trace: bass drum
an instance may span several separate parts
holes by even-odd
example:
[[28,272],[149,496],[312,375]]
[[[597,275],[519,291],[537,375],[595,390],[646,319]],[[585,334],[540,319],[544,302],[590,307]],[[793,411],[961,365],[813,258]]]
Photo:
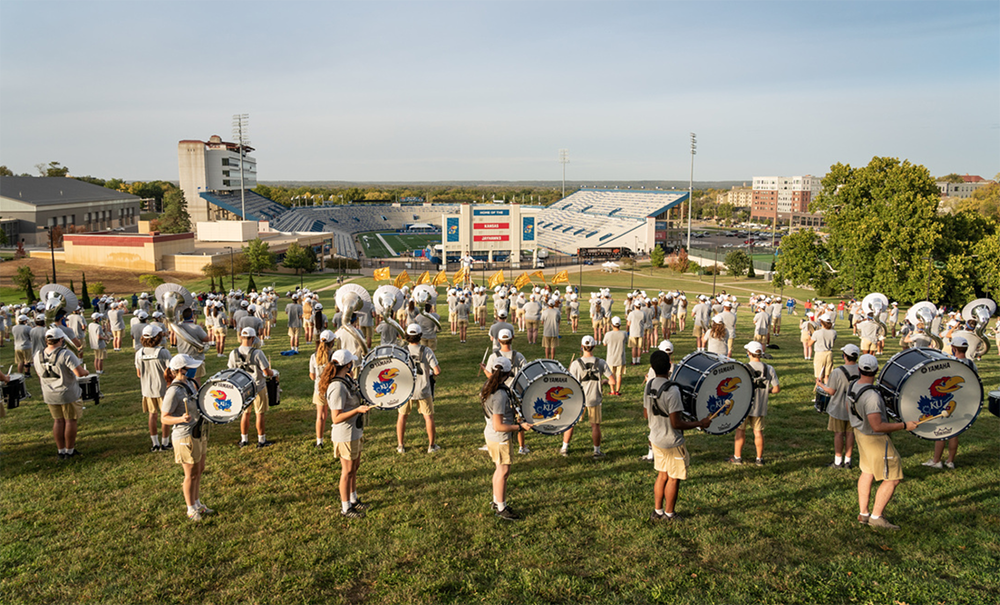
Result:
[[197,403],[198,408],[204,418],[210,422],[217,424],[225,424],[240,418],[242,414],[253,402],[257,394],[257,388],[251,375],[242,369],[228,369],[220,372],[207,379],[198,392]]
[[920,421],[940,415],[944,411],[950,412],[948,416],[923,422],[912,433],[926,440],[942,440],[958,435],[970,427],[981,410],[984,392],[979,377],[969,366],[937,350],[928,348],[915,348],[898,353],[883,366],[877,381],[877,386],[885,402],[887,414],[893,418],[902,422]]
[[2,396],[1,406],[5,401],[8,409],[18,408],[20,400],[27,398],[25,375],[20,373],[11,373],[9,376],[9,382],[0,387],[0,393]]
[[366,355],[358,375],[358,383],[361,396],[368,405],[386,410],[395,409],[407,403],[412,397],[415,387],[416,370],[406,349],[392,345],[378,346]]
[[[520,407],[520,414],[526,422],[537,424],[534,431],[548,435],[558,435],[573,427],[582,416],[585,400],[582,386],[558,361],[546,359],[531,361],[524,366],[514,379],[512,390]],[[558,416],[559,420],[549,420]]]
[[707,352],[696,352],[688,355],[675,366],[670,380],[677,383],[681,390],[685,416],[693,422],[709,417],[718,412],[705,432],[710,434],[723,435],[735,430],[748,415],[753,402],[754,390],[753,374],[747,366],[731,359]]
[[989,393],[989,409],[992,414],[996,416],[1000,417],[1000,390],[996,390]]

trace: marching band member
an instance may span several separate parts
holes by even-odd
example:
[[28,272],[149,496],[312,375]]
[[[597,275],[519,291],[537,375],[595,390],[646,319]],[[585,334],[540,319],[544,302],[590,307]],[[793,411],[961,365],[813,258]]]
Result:
[[[177,338],[177,347],[178,353],[182,353],[190,356],[197,360],[204,361],[205,353],[187,340],[190,340],[195,342],[208,343],[210,338],[203,328],[194,322],[192,309],[186,307],[182,312],[182,323],[173,325],[179,330],[183,330],[188,338]],[[200,385],[201,379],[204,377],[206,370],[203,363],[197,367],[194,378]]]
[[771,304],[768,308],[771,316],[770,326],[771,330],[770,334],[776,336],[780,335],[782,309],[781,296],[776,296]]
[[11,330],[11,334],[14,342],[14,359],[17,364],[18,372],[28,377],[30,376],[30,368],[34,351],[33,349],[31,335],[31,328],[28,324],[29,317],[24,314],[19,314],[16,319],[17,323]]
[[154,452],[172,448],[170,441],[168,424],[162,424],[162,445],[157,432],[157,421],[167,386],[164,376],[171,358],[169,351],[161,346],[162,334],[157,326],[147,325],[143,329],[141,337],[141,348],[136,351],[134,362],[137,376],[140,380],[142,409],[148,416],[148,427],[152,445],[149,451]]
[[812,360],[812,335],[817,326],[814,320],[814,312],[808,311],[800,321],[800,340],[803,346],[804,360]]
[[645,384],[643,394],[643,404],[649,430],[649,440],[653,454],[654,468],[658,473],[654,483],[654,510],[650,517],[651,522],[670,521],[676,519],[675,507],[679,491],[680,481],[686,480],[690,456],[686,449],[683,431],[696,428],[707,428],[712,422],[707,418],[697,422],[684,421],[682,416],[683,406],[679,387],[669,382],[671,366],[670,354],[658,349],[651,354],[650,363],[656,377]]
[[833,367],[832,351],[838,334],[832,329],[833,319],[831,314],[825,313],[819,317],[821,328],[812,332],[811,339],[814,352],[813,358],[814,364],[814,377],[824,381],[829,375]]
[[767,312],[766,307],[763,303],[757,303],[756,312],[753,319],[754,329],[754,341],[766,344],[769,337],[769,332],[770,314]]
[[[903,478],[901,459],[888,434],[900,430],[915,430],[917,421],[903,422],[887,422],[885,404],[874,383],[878,368],[877,358],[872,355],[861,355],[858,364],[860,377],[850,388],[847,403],[859,451],[861,473],[857,485],[859,505],[858,523],[896,531],[900,528],[883,517],[884,509],[892,498],[895,488]],[[877,480],[882,482],[876,493],[874,506],[869,514],[870,494],[872,483]]]
[[464,294],[459,294],[456,300],[453,314],[449,311],[449,318],[454,314],[455,322],[460,338],[460,343],[466,343],[467,339],[467,334],[471,307]]
[[[397,329],[387,321],[381,321],[375,329],[376,333],[380,335],[380,345],[384,346],[391,345],[398,345],[400,339],[400,335]],[[463,339],[461,342],[465,342]]]
[[764,441],[763,431],[766,426],[765,420],[768,404],[769,394],[777,394],[780,390],[778,377],[773,367],[761,361],[764,353],[764,347],[760,342],[752,341],[744,346],[750,359],[748,365],[755,375],[754,399],[749,414],[735,431],[734,454],[728,461],[733,464],[743,464],[741,455],[747,427],[753,430],[756,453],[756,466],[764,465],[763,459]]
[[660,328],[663,339],[669,339],[671,335],[672,322],[671,319],[673,310],[674,300],[672,293],[665,293],[661,292],[659,296],[659,301],[658,308]]
[[[967,339],[964,336],[959,335],[952,337],[951,344],[952,355],[959,361],[966,365],[978,375],[978,369],[974,361],[967,356],[969,344]],[[932,468],[941,469],[942,465],[941,459],[944,451],[945,444],[945,440],[936,440],[932,459],[924,463],[923,466],[927,466]],[[958,436],[956,435],[947,439],[948,451],[948,457],[943,466],[949,469],[955,469],[954,462],[957,454],[958,446]]]
[[717,314],[712,319],[712,326],[705,338],[706,344],[706,350],[710,353],[714,353],[724,357],[728,356],[729,351],[728,338],[729,332],[725,324],[725,320],[722,314]]
[[579,326],[580,306],[578,299],[578,295],[572,292],[569,296],[568,311],[569,309],[569,316],[571,324],[571,329],[573,333],[577,332]]
[[610,380],[610,395],[620,396],[625,371],[627,340],[627,334],[621,330],[621,320],[618,316],[610,318],[610,330],[605,333],[602,343],[607,347],[606,360],[612,372],[612,376]]
[[493,499],[492,508],[497,516],[505,520],[516,520],[520,518],[506,503],[506,484],[510,473],[511,455],[510,433],[531,430],[531,425],[525,422],[516,423],[509,390],[503,385],[512,372],[510,360],[502,356],[494,360],[490,376],[481,390],[480,397],[484,412],[485,422],[484,434],[490,457],[495,466],[492,482]]
[[537,344],[538,340],[538,325],[541,319],[542,306],[538,301],[538,294],[532,293],[529,298],[529,300],[524,306],[524,318],[528,344]]
[[[582,356],[569,365],[569,373],[579,381],[584,391],[586,412],[591,427],[593,447],[593,458],[600,458],[605,455],[601,450],[602,434],[601,430],[602,410],[602,384],[610,380],[613,374],[605,360],[595,357],[592,353],[598,342],[591,335],[585,335],[581,341]],[[572,427],[563,433],[563,441],[560,452],[563,457],[568,456],[568,449],[573,433]]]
[[[414,322],[421,326],[422,330],[421,344],[427,347],[436,352],[437,346],[438,323],[436,324],[429,318],[433,318],[440,323],[440,316],[434,310],[433,304],[429,300],[424,305],[424,313],[415,317]],[[506,316],[506,310],[502,311]]]
[[447,294],[446,300],[448,308],[449,321],[451,334],[455,336],[458,332],[458,328],[456,312],[456,307],[458,300],[458,294],[455,288],[449,288]]
[[733,349],[736,333],[737,316],[733,310],[733,302],[727,299],[723,303],[723,311],[721,314],[722,319],[727,332],[726,337],[726,347],[727,351],[725,355],[729,357],[733,356]]
[[548,300],[548,306],[541,314],[543,347],[545,352],[545,357],[549,359],[555,359],[555,351],[559,344],[559,329],[561,314],[557,306],[559,300],[553,297]]
[[502,309],[496,312],[497,321],[493,323],[489,330],[489,335],[491,339],[493,351],[496,351],[500,349],[499,333],[503,330],[508,330],[513,333],[516,329],[513,325],[506,321],[507,317],[507,312]]
[[108,322],[113,336],[113,345],[114,351],[121,351],[122,336],[125,326],[123,317],[124,315],[124,303],[111,303],[110,308],[107,313]]
[[83,366],[83,362],[65,346],[66,335],[59,327],[49,329],[45,332],[46,346],[34,353],[33,364],[40,381],[43,397],[53,419],[53,427],[52,431],[58,450],[59,459],[63,460],[80,455],[75,448],[79,420],[82,415],[82,390],[77,381],[77,377],[87,376],[88,372]]
[[130,335],[133,342],[133,350],[136,351],[141,347],[142,335],[144,328],[147,326],[148,314],[144,311],[139,310],[136,314],[135,318],[137,321],[131,325],[130,331]]
[[290,340],[290,350],[298,352],[299,344],[299,338],[302,330],[303,314],[303,306],[298,303],[299,298],[297,294],[293,294],[290,303],[286,305],[285,311],[287,318],[288,335]]
[[442,449],[436,443],[436,432],[435,428],[432,383],[432,376],[440,375],[441,370],[433,351],[420,343],[422,336],[422,327],[415,323],[410,323],[406,329],[407,351],[417,371],[413,395],[407,403],[399,407],[396,430],[398,443],[397,452],[401,454],[405,453],[404,441],[407,417],[415,406],[424,419],[429,442],[427,453],[432,453]]
[[834,433],[835,460],[828,467],[850,469],[854,440],[854,433],[850,423],[850,417],[847,407],[846,400],[848,391],[851,385],[859,376],[857,362],[862,350],[854,344],[848,344],[841,348],[843,355],[844,364],[831,373],[825,383],[816,377],[816,385],[830,396],[826,411],[829,417],[827,430]]
[[313,341],[313,331],[314,327],[313,322],[313,310],[314,302],[311,295],[307,293],[303,298],[302,305],[302,317],[305,334],[305,339],[308,343]]
[[169,383],[164,395],[161,409],[162,423],[172,427],[171,435],[176,463],[181,465],[184,471],[184,479],[182,489],[187,508],[187,517],[192,521],[201,521],[203,516],[215,512],[200,502],[200,485],[206,462],[208,442],[208,425],[203,425],[199,408],[195,403],[199,386],[188,376],[194,374],[203,362],[184,354],[178,354],[169,360],[167,369],[164,373],[164,380]]
[[524,292],[519,292],[514,302],[514,315],[515,321],[518,331],[523,332],[525,331],[525,318],[524,307],[527,302]]
[[628,313],[626,317],[626,323],[628,331],[628,343],[631,350],[631,365],[638,365],[641,360],[641,353],[643,344],[645,315],[640,307],[634,307]]
[[356,384],[350,377],[351,368],[359,360],[349,351],[341,349],[334,352],[321,376],[319,386],[329,408],[332,426],[331,431],[331,441],[335,455],[339,458],[341,466],[341,474],[339,482],[339,490],[341,501],[341,516],[349,518],[364,518],[367,505],[361,502],[357,493],[357,474],[361,461],[364,423],[362,415],[371,410],[370,406],[361,404]]
[[320,388],[320,380],[327,365],[336,351],[333,344],[335,339],[334,333],[329,330],[324,330],[320,335],[316,350],[311,356],[309,362],[309,378],[314,381],[313,403],[316,407],[316,448],[323,448],[323,437],[328,411],[327,403]]
[[[266,382],[266,378],[272,375],[270,363],[262,350],[254,347],[257,334],[253,328],[247,327],[241,330],[240,335],[241,345],[232,351],[229,356],[228,365],[230,369],[238,368],[244,370],[253,377],[257,390],[252,409],[256,417],[256,428],[258,436],[257,448],[260,449],[274,444],[266,439],[265,416],[269,408],[269,402]],[[247,408],[242,415],[240,420],[241,432],[241,440],[237,445],[242,448],[249,445],[248,439],[251,408]]]
[[[225,347],[228,328],[228,318],[225,309],[225,304],[220,301],[216,301],[211,306],[210,315],[212,324],[210,328],[213,333],[217,354],[217,358],[225,356]],[[209,327],[206,319],[206,329],[209,329]]]
[[[517,374],[526,363],[526,359],[522,354],[514,350],[512,346],[514,335],[512,331],[507,329],[502,329],[499,334],[500,350],[492,353],[483,369],[484,374],[488,378],[492,377],[492,372],[490,368],[495,368],[498,357],[504,357],[511,361],[511,371],[505,383],[508,388],[512,387],[513,381]],[[530,453],[530,449],[526,447],[524,434],[519,432],[518,437],[519,445],[519,449],[518,453],[522,455]]]
[[696,339],[696,351],[703,351],[705,347],[704,336],[709,327],[711,309],[704,295],[698,295],[699,303],[692,308],[691,315],[693,323],[693,334]]

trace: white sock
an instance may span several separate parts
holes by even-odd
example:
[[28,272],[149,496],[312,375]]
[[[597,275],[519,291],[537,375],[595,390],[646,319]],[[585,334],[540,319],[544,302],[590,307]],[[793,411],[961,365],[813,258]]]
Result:
[[192,505],[193,506],[187,506],[187,511],[188,515],[193,515],[197,510],[196,506]]
[[871,517],[869,517],[873,520],[880,519],[881,517],[882,516],[871,515]]
[[194,507],[197,509],[199,509],[203,507],[204,506],[198,498],[195,502]]
[[155,435],[150,435],[153,446],[160,446],[159,436]]
[[569,444],[564,442],[561,447],[562,450],[564,451],[568,450],[568,446]]
[[349,499],[351,504],[357,503],[359,499],[358,498],[357,492],[355,491],[356,492],[351,492]]
[[68,450],[64,449],[66,448],[57,449],[59,454],[63,454],[67,453]]
[[342,512],[346,513],[349,510],[350,506],[350,502],[341,501],[342,507]]
[[653,458],[653,452],[652,448],[649,448],[647,454],[647,458]]
[[170,436],[166,436],[162,438],[162,445],[165,446],[169,446],[171,441]]
[[316,441],[317,445],[322,445],[323,443],[323,439],[318,437]]
[[75,453],[75,448],[68,448],[66,451],[67,454],[71,454]]
[[663,513],[669,518],[673,518],[675,515],[675,513]]
[[599,453],[600,451],[600,447],[598,446],[594,446],[593,449],[594,453]]
[[655,509],[655,512],[660,515],[666,514],[665,513],[663,509],[662,509]]
[[258,437],[258,442],[260,443],[264,443],[266,440],[266,434],[259,434]]
[[839,455],[837,455],[836,457],[835,455],[835,459],[834,463],[837,465],[839,465],[842,463],[843,459],[843,457]]
[[851,462],[851,458],[849,457],[845,457],[844,459],[844,463],[849,463]]
[[241,441],[245,443],[248,442],[248,434],[241,434]]
[[501,512],[506,508],[505,503],[506,502],[495,502],[497,508],[497,512]]

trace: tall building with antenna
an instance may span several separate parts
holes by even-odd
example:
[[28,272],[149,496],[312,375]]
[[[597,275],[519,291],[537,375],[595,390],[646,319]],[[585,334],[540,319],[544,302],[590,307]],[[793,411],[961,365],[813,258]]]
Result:
[[[178,144],[179,177],[180,187],[184,193],[192,223],[239,218],[242,213],[241,196],[241,168],[242,174],[243,190],[249,190],[257,186],[257,173],[256,160],[249,154],[255,150],[247,145],[243,147],[244,153],[241,158],[240,143],[223,141],[219,135],[213,135],[207,141],[195,140],[181,140]],[[234,199],[234,212],[228,211],[201,194],[214,194],[213,198]]]

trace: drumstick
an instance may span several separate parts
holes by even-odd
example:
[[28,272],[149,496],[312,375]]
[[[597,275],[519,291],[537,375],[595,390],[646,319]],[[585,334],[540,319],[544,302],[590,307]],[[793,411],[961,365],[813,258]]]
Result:
[[562,414],[558,414],[554,416],[543,420],[532,423],[531,426],[536,426],[559,420]]
[[710,415],[708,419],[711,421],[728,406],[732,404],[732,400],[727,400],[724,404],[719,407],[714,413]]
[[938,415],[926,418],[917,422],[918,426],[926,422],[940,418],[946,418],[950,416],[950,412],[946,409]]

